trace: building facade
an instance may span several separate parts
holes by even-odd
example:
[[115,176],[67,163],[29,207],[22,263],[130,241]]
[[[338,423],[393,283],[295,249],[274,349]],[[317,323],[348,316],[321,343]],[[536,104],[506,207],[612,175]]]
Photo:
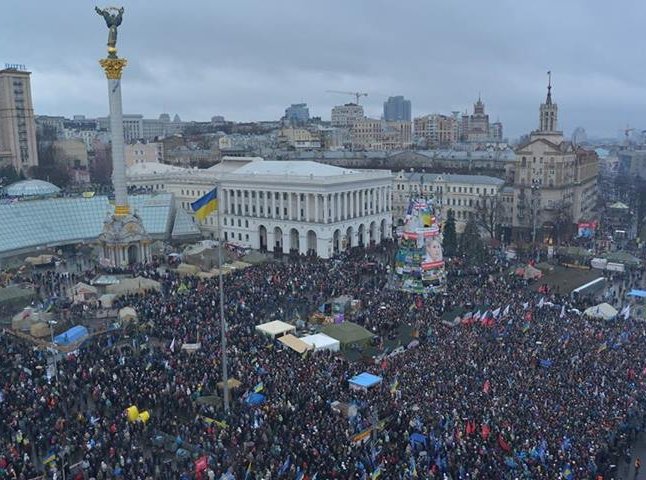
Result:
[[[140,114],[123,114],[123,123],[124,139],[126,143],[131,143],[142,140],[147,141],[154,141],[165,137],[182,133],[185,125],[177,114],[171,122],[169,114],[161,114],[158,119],[146,119]],[[102,117],[97,119],[98,128],[101,130],[108,130],[110,123],[109,117]]]
[[278,138],[279,143],[297,149],[317,149],[321,148],[321,135],[317,132],[313,132],[305,128],[289,127],[285,127],[280,130]]
[[453,116],[449,116],[438,114],[432,114],[414,118],[414,135],[416,144],[425,147],[451,146],[458,142],[459,138],[459,121]]
[[351,103],[333,107],[331,114],[331,127],[351,128],[359,121],[365,117],[363,107],[360,105]]
[[[481,175],[436,174],[400,171],[394,174],[393,197],[393,224],[398,225],[404,225],[409,201],[419,197],[434,198],[441,211],[444,219],[449,209],[454,211],[456,223],[456,232],[461,233],[464,229],[467,220],[479,210],[484,197],[501,201],[501,194],[505,181],[499,178]],[[500,221],[502,223],[502,211]]]
[[514,201],[512,213],[514,236],[528,240],[542,242],[558,242],[573,230],[574,224],[581,221],[593,219],[597,195],[598,157],[595,152],[576,147],[569,141],[564,140],[562,132],[558,130],[558,105],[552,101],[550,82],[545,103],[541,104],[539,112],[539,129],[531,133],[528,141],[516,149],[516,161],[513,173],[514,183]]
[[23,66],[17,66],[0,70],[0,163],[5,165],[10,164],[18,171],[26,173],[32,167],[39,165],[36,141],[36,127],[31,94],[30,79],[31,72],[26,71]]
[[490,123],[489,119],[489,115],[485,113],[485,105],[479,97],[474,105],[473,114],[469,115],[466,112],[462,115],[460,125],[460,140],[464,142],[475,143],[490,143],[501,142],[503,138],[503,128],[501,122]]
[[222,177],[222,227],[225,239],[247,242],[255,249],[286,253],[314,254],[327,259],[338,252],[357,246],[367,246],[391,237],[392,226],[391,199],[392,178],[389,172],[349,170],[311,162],[265,161],[251,163]]
[[[129,173],[128,185],[146,187],[154,192],[173,192],[177,208],[190,212],[190,204],[215,186],[220,185],[219,197],[223,239],[227,241],[239,241],[249,244],[252,248],[285,253],[292,251],[315,253],[326,259],[336,252],[362,245],[379,244],[382,239],[391,238],[392,226],[392,177],[390,172],[381,170],[350,170],[309,161],[266,161],[256,157],[225,157],[222,162],[208,169],[185,169],[164,165],[150,165],[134,174]],[[210,215],[199,225],[205,236],[218,237],[217,215]]]
[[[612,164],[607,169],[615,174],[618,174],[633,177],[639,176],[643,179],[646,178],[646,150],[636,149],[625,149],[617,152],[616,159],[612,159],[612,162],[617,165]],[[607,164],[611,162],[606,162]]]
[[411,122],[411,104],[410,100],[406,100],[403,96],[394,96],[388,98],[383,107],[383,117],[386,122]]
[[293,104],[285,110],[285,114],[284,118],[286,122],[297,124],[303,124],[308,122],[310,118],[309,110],[306,103],[301,103],[297,104]]
[[364,118],[355,123],[351,130],[352,148],[359,150],[396,150],[409,148],[412,144],[412,133],[411,122],[388,122],[376,119]]
[[159,142],[144,143],[138,142],[137,143],[125,145],[125,158],[126,166],[129,167],[136,164],[145,163],[164,163],[164,152],[163,143]]

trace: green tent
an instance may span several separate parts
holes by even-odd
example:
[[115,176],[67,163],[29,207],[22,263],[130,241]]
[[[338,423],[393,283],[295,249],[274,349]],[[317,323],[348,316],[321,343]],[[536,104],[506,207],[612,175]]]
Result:
[[639,266],[641,263],[641,261],[630,253],[621,250],[614,252],[610,252],[602,256],[610,262],[621,263],[631,266]]
[[570,257],[589,258],[593,256],[589,251],[582,247],[574,246],[569,246],[565,247],[559,247],[556,252],[561,255],[569,256]]
[[365,345],[374,337],[374,334],[358,324],[347,321],[342,323],[325,325],[322,330],[323,333],[339,341],[342,349],[354,343]]
[[35,290],[30,288],[25,288],[15,285],[11,285],[0,289],[0,315],[7,315],[23,308],[31,304],[31,302],[37,298]]

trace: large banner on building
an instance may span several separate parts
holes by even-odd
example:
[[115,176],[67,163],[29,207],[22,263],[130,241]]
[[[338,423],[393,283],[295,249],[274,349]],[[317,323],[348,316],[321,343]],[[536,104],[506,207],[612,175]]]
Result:
[[594,238],[597,226],[597,221],[592,221],[590,222],[578,222],[578,236],[584,238]]
[[442,290],[445,283],[445,276],[442,246],[441,223],[439,213],[434,207],[432,199],[416,199],[410,201],[405,222],[400,240],[400,246],[395,259],[396,274],[398,275],[400,287],[405,290],[423,293]]

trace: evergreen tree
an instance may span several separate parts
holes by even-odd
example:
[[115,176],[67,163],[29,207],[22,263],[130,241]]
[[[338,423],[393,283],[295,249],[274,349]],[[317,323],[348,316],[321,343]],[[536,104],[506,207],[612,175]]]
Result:
[[463,233],[460,238],[458,249],[458,253],[471,263],[480,263],[485,259],[486,252],[475,217],[471,216],[468,220]]
[[0,186],[8,185],[18,181],[24,179],[24,175],[22,173],[18,173],[12,165],[7,165],[7,166],[0,168]]
[[444,224],[443,233],[443,245],[442,243],[444,257],[452,257],[456,255],[457,249],[457,239],[455,223],[455,218],[453,210],[448,210],[447,215],[447,219]]

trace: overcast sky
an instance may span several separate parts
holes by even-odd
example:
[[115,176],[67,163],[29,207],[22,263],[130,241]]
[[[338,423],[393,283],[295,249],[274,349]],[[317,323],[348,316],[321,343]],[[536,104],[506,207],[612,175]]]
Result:
[[[116,0],[126,9],[118,40],[119,54],[129,60],[122,84],[124,111],[156,118],[161,112],[178,113],[183,120],[209,120],[214,114],[238,121],[279,119],[290,103],[307,102],[311,113],[329,120],[331,106],[351,101],[352,97],[325,92],[330,89],[369,92],[362,100],[369,116],[380,117],[386,96],[401,94],[412,101],[413,115],[470,110],[480,91],[491,120],[502,120],[506,136],[515,137],[537,127],[539,103],[545,98],[547,69],[553,72],[553,98],[559,104],[560,126],[567,133],[582,125],[590,135],[616,136],[628,124],[642,130],[646,98],[646,64],[644,60],[646,1],[568,0],[528,1],[516,0],[327,0],[319,3],[309,0],[153,0]],[[101,116],[107,114],[107,88],[97,60],[104,55],[108,32],[104,22],[94,11],[94,3],[78,0],[2,0],[0,20],[0,67],[7,63],[25,64],[32,72],[33,105],[37,114]]]

